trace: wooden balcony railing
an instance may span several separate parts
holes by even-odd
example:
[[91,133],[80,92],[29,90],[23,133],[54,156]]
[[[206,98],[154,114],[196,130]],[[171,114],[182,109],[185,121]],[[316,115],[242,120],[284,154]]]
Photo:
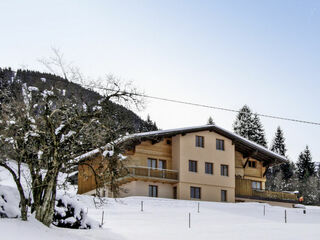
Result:
[[252,182],[251,180],[238,178],[236,176],[236,186],[235,191],[236,197],[241,197],[254,199],[263,200],[277,201],[292,202],[297,202],[297,195],[293,193],[283,192],[277,192],[261,189],[253,189],[252,186]]
[[130,176],[136,176],[147,177],[163,179],[174,180],[178,180],[178,172],[179,171],[166,169],[152,168],[140,166],[129,166],[127,167]]
[[297,197],[296,194],[292,193],[284,192],[276,192],[267,190],[263,190],[253,189],[252,191],[252,195],[254,198],[261,199],[279,200],[290,201],[296,202],[297,201]]

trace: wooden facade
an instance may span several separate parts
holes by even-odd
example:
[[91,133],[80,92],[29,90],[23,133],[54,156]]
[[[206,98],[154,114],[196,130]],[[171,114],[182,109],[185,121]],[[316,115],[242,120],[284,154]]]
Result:
[[249,198],[261,200],[270,200],[291,202],[293,203],[297,202],[297,197],[295,194],[284,192],[277,192],[269,191],[262,189],[253,189],[251,184],[252,182],[251,180],[240,178],[242,177],[236,177],[236,193],[235,191],[236,197],[247,198]]

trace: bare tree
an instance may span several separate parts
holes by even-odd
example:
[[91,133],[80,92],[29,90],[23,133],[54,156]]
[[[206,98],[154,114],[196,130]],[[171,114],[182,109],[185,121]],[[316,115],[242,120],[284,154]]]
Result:
[[[14,160],[18,165],[18,169],[24,162],[28,167],[31,175],[32,209],[37,219],[48,226],[51,224],[54,210],[59,174],[63,169],[70,169],[83,164],[89,164],[87,160],[88,152],[94,154],[100,154],[99,167],[94,169],[99,183],[107,184],[112,192],[116,194],[119,190],[117,179],[126,173],[122,162],[122,154],[125,148],[124,143],[121,139],[121,133],[125,127],[120,124],[108,113],[107,104],[109,100],[131,103],[138,106],[142,103],[140,95],[135,94],[136,90],[130,83],[122,85],[113,78],[107,78],[107,84],[96,86],[104,94],[102,99],[94,105],[90,105],[85,102],[81,105],[73,99],[62,99],[57,89],[40,91],[35,88],[30,88],[15,81],[17,89],[21,89],[21,97],[12,95],[11,85],[2,90],[0,94],[1,104],[0,138],[1,150],[0,166],[5,167],[12,175],[19,190],[21,202],[21,215],[23,220],[27,220],[27,209],[28,200],[25,196],[19,169],[17,171],[10,166],[9,160]],[[65,64],[58,52],[54,51],[58,59],[52,58],[47,62],[48,68],[58,67],[63,75],[67,80],[71,70],[70,66]]]

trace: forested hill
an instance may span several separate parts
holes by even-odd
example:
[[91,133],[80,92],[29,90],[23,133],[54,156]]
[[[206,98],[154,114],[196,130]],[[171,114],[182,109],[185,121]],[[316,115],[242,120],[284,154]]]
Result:
[[[26,83],[28,87],[32,86],[37,88],[42,91],[46,89],[49,90],[55,89],[60,90],[61,95],[58,97],[65,98],[75,97],[78,103],[82,106],[83,102],[94,103],[103,97],[99,93],[85,88],[78,84],[69,81],[58,76],[52,74],[26,70],[18,70],[15,72],[8,68],[0,68],[0,89],[3,83],[21,80],[22,83]],[[157,130],[156,124],[149,119],[146,121],[143,120],[137,115],[132,111],[120,105],[113,102],[109,101],[108,114],[112,115],[119,123],[125,123],[128,127],[126,131],[130,133],[137,132],[143,132],[148,131]]]

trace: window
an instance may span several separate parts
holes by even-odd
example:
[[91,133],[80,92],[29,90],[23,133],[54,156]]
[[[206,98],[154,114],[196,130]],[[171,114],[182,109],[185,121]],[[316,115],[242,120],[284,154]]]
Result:
[[261,182],[252,181],[252,189],[259,189],[260,191],[261,187]]
[[159,160],[159,167],[157,168],[162,169],[166,169],[166,160]]
[[177,186],[173,187],[173,199],[177,199],[177,187],[175,187]]
[[248,163],[249,167],[254,168],[256,168],[256,162],[254,161],[248,161]]
[[228,176],[228,165],[221,165],[221,176]]
[[196,147],[199,147],[204,148],[204,137],[202,136],[196,136]]
[[213,163],[210,163],[206,162],[205,165],[205,173],[208,174],[213,174]]
[[149,197],[158,197],[158,186],[154,185],[149,185]]
[[221,150],[224,151],[224,140],[218,139],[216,139],[216,148],[217,150]]
[[197,161],[189,160],[189,171],[192,172],[197,172]]
[[221,202],[226,202],[227,200],[227,190],[221,190]]
[[157,160],[155,159],[148,159],[148,167],[151,168],[157,168]]
[[190,198],[199,199],[201,199],[201,188],[199,187],[190,187]]

